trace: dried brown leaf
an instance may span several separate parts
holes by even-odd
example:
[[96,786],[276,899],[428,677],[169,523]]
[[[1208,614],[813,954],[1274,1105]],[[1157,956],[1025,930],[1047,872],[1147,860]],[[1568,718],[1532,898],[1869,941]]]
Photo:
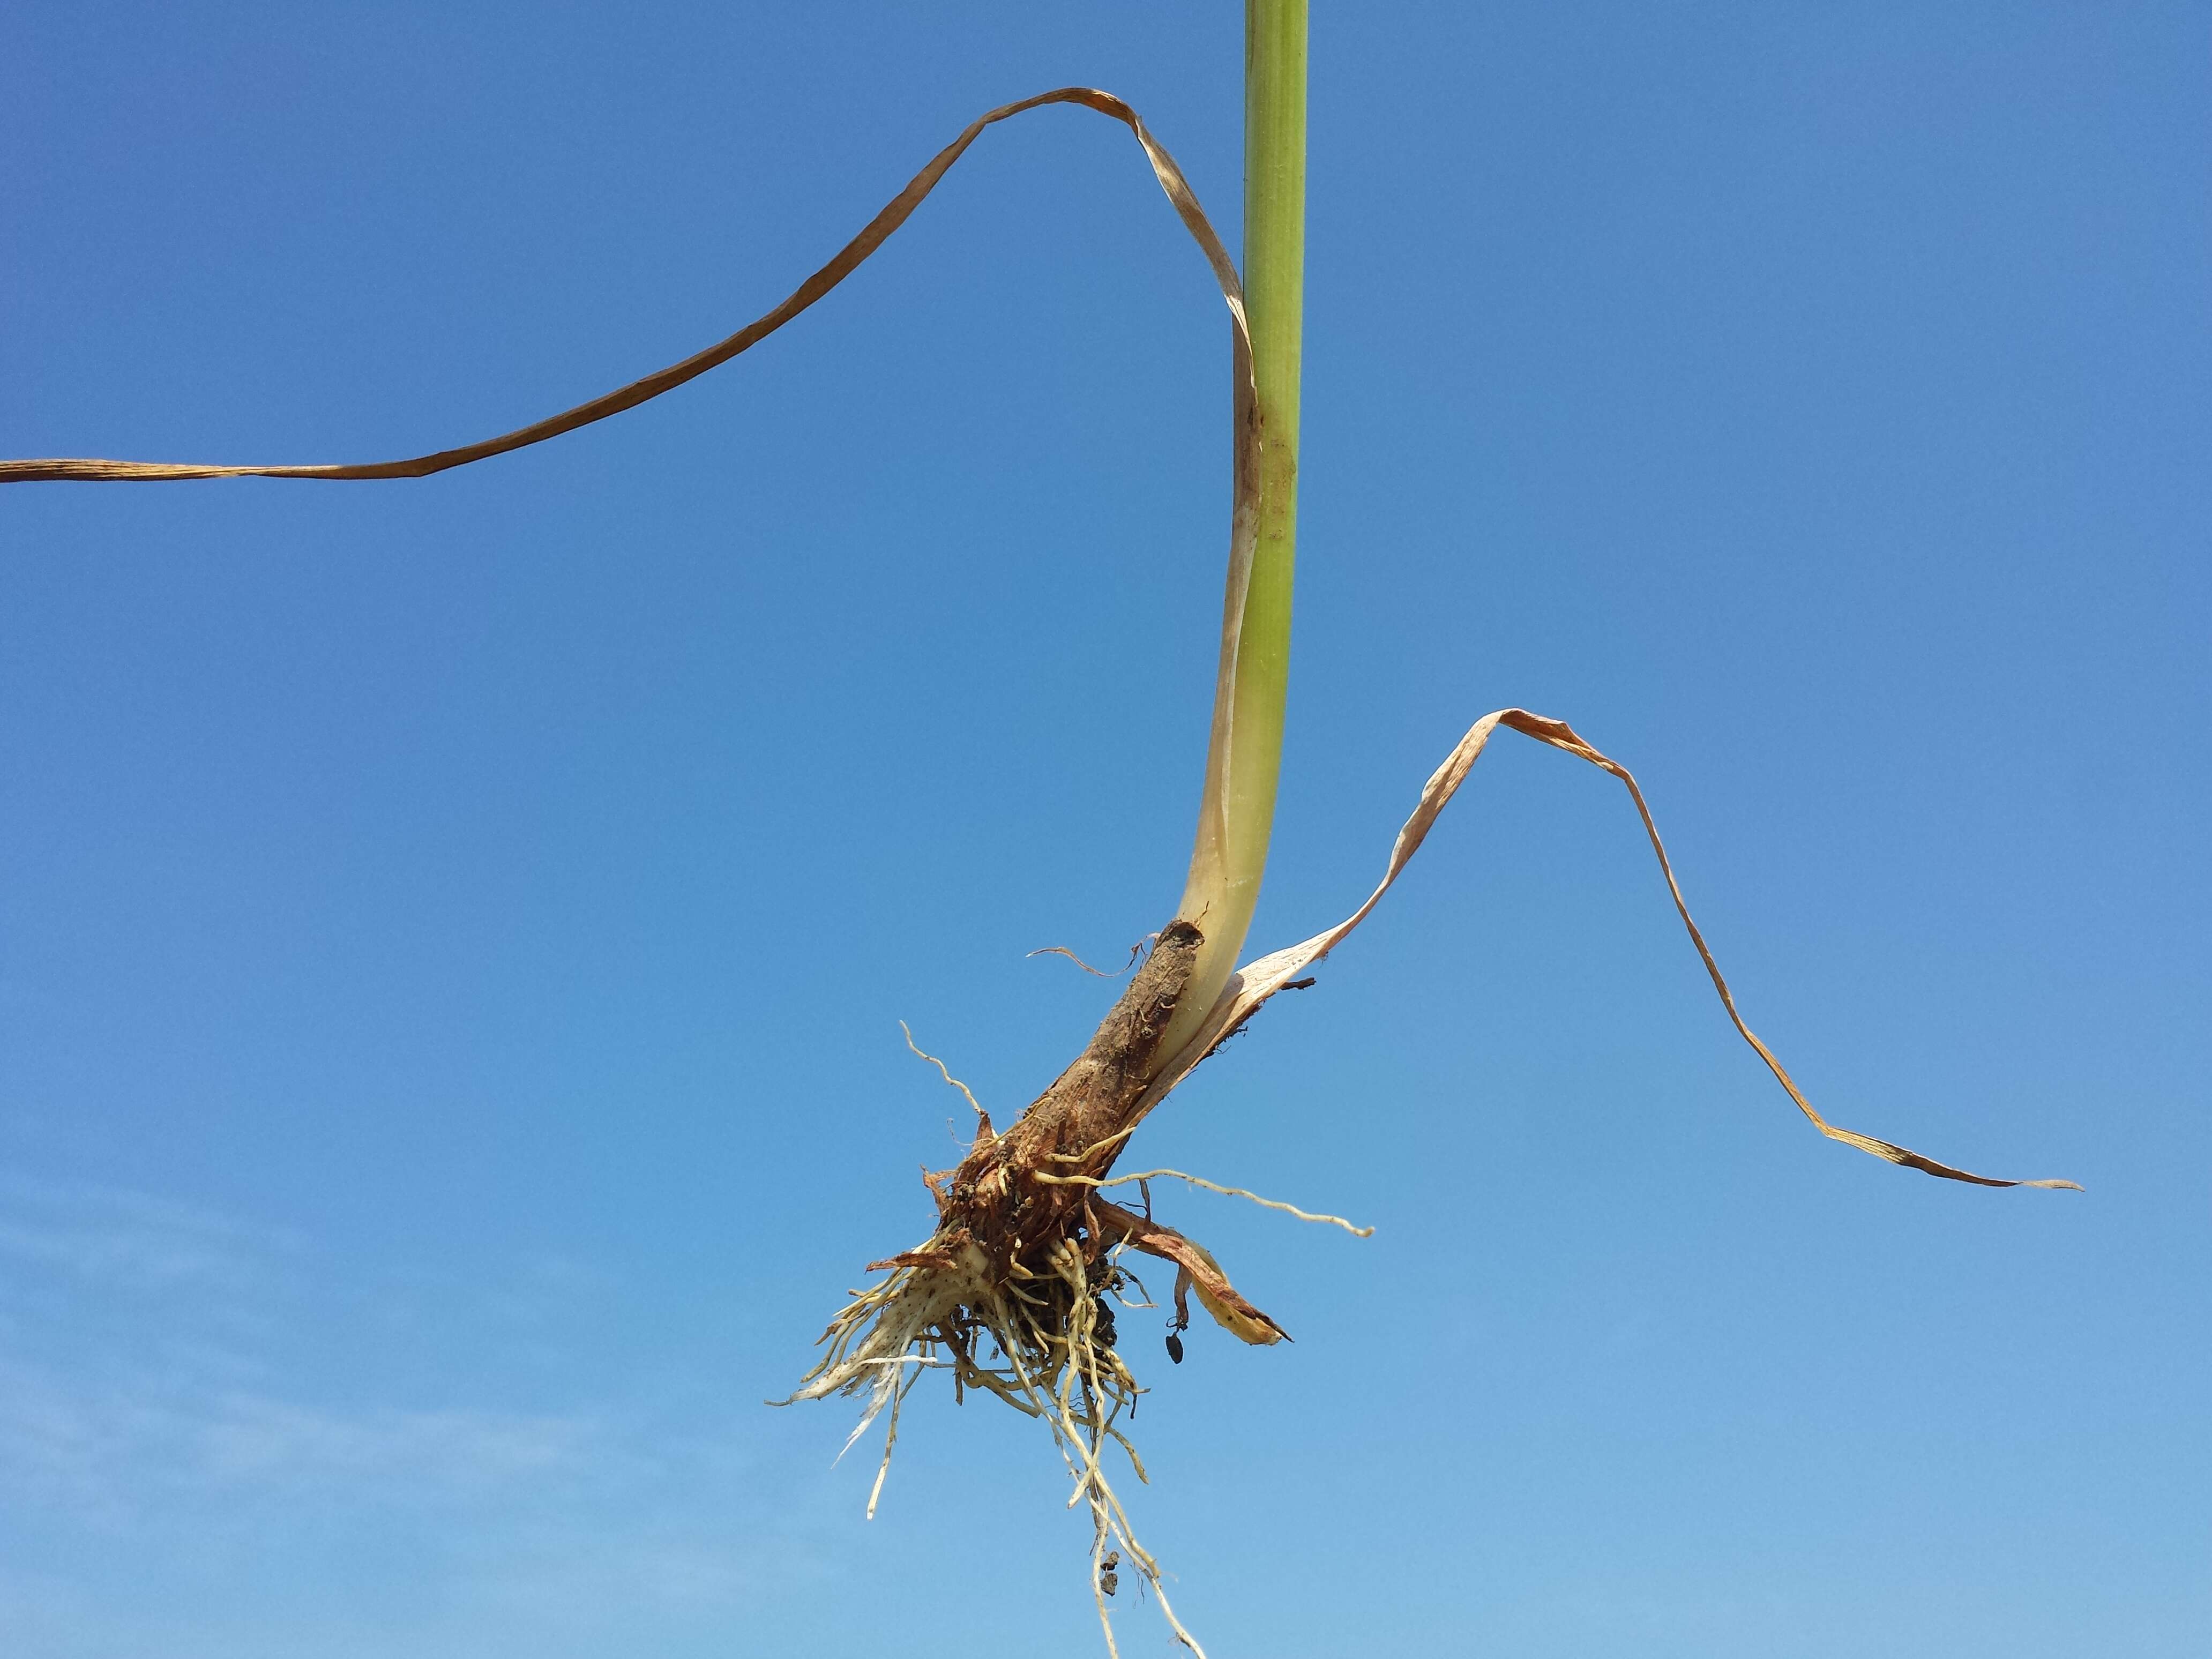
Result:
[[[845,279],[896,232],[988,127],[1043,106],[1072,105],[1092,110],[1125,125],[1140,144],[1162,188],[1207,260],[1232,316],[1238,418],[1237,474],[1239,491],[1256,490],[1256,466],[1244,452],[1258,445],[1252,419],[1252,369],[1243,295],[1235,265],[1177,165],[1132,107],[1113,94],[1094,88],[1069,86],[987,111],[936,155],[859,234],[777,307],[714,345],[594,399],[513,431],[465,446],[403,459],[363,464],[241,465],[73,459],[0,460],[0,483],[113,481],[146,482],[237,477],[325,480],[369,480],[421,477],[536,444],[637,406],[738,356],[806,310]],[[1249,570],[1250,549],[1241,554],[1241,567]],[[1240,554],[1232,548],[1232,571],[1240,568]],[[1239,511],[1239,525],[1252,515]]]
[[1252,1346],[1269,1345],[1287,1339],[1287,1332],[1234,1288],[1209,1250],[1175,1230],[1098,1197],[1092,1200],[1103,1224],[1110,1233],[1118,1232],[1134,1249],[1174,1263],[1188,1278],[1209,1314],[1224,1328]]
[[1511,708],[1479,720],[1425,784],[1419,803],[1398,835],[1382,882],[1354,914],[1335,927],[1298,945],[1258,959],[1240,969],[1216,1002],[1198,1034],[1158,1076],[1132,1115],[1139,1120],[1265,1003],[1325,957],[1367,916],[1407,865],[1500,725],[1589,762],[1621,781],[1633,799],[1678,912],[1735,1029],[1759,1056],[1807,1119],[1824,1135],[1889,1162],[1939,1177],[1990,1187],[2081,1188],[2068,1180],[2011,1181],[1983,1176],[1935,1160],[1894,1144],[1829,1123],[1812,1105],[1770,1048],[1746,1024],[1712,953],[1691,915],[1641,789],[1627,769],[1597,750],[1565,723]]

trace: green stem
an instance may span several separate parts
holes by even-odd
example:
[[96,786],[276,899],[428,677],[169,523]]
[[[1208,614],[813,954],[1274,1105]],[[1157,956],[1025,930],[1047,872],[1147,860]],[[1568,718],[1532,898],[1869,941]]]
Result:
[[1288,672],[1296,528],[1304,233],[1307,52],[1307,0],[1247,0],[1244,231],[1242,280],[1253,346],[1254,376],[1260,432],[1257,544],[1242,595],[1233,568],[1197,848],[1179,915],[1199,923],[1206,942],[1162,1053],[1172,1054],[1232,973],[1254,914],[1268,851],[1280,763]]

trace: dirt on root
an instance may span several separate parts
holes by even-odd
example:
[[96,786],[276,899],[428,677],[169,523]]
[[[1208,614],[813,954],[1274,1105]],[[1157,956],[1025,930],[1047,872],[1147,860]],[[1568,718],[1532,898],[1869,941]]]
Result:
[[1161,932],[1150,954],[1083,1052],[1003,1134],[995,1133],[986,1113],[969,1155],[952,1170],[926,1177],[937,1200],[939,1226],[929,1246],[891,1259],[894,1263],[946,1267],[970,1243],[982,1249],[995,1278],[1004,1279],[1015,1262],[1040,1271],[1044,1257],[1064,1238],[1079,1243],[1087,1260],[1128,1232],[1118,1208],[1095,1199],[1094,1182],[1108,1174],[1137,1122],[1139,1103],[1164,1060],[1159,1047],[1193,973],[1202,936],[1197,926],[1179,919]]

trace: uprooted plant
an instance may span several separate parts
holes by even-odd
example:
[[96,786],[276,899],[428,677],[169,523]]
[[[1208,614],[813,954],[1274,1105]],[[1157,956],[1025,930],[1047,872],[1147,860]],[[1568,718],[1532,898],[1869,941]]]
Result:
[[[1688,910],[1641,791],[1630,774],[1562,722],[1510,708],[1479,720],[1426,783],[1373,893],[1346,921],[1299,944],[1238,967],[1270,843],[1282,735],[1296,522],[1305,149],[1305,0],[1247,0],[1246,201],[1241,275],[1176,163],[1127,104],[1095,88],[1062,88],[987,112],[938,154],[847,246],[775,308],[714,346],[598,398],[500,437],[406,459],[361,465],[249,466],[68,459],[0,462],[0,483],[264,477],[329,480],[418,477],[534,444],[635,406],[736,356],[820,300],[891,236],[987,127],[1046,105],[1086,107],[1125,125],[1210,267],[1231,316],[1233,475],[1229,571],[1212,727],[1194,852],[1182,900],[1082,1054],[1004,1131],[977,1103],[974,1142],[955,1169],[927,1176],[938,1216],[927,1239],[872,1267],[887,1275],[840,1310],[823,1335],[827,1351],[792,1399],[859,1395],[866,1405],[854,1438],[888,1411],[884,1456],[867,1507],[872,1516],[896,1440],[900,1404],[926,1370],[949,1370],[957,1396],[977,1390],[1046,1423],[1093,1521],[1090,1577],[1108,1648],[1115,1647],[1109,1608],[1123,1553],[1183,1644],[1200,1650],[1169,1607],[1157,1561],[1142,1547],[1105,1471],[1109,1441],[1145,1471],[1121,1424],[1142,1389],[1118,1350],[1115,1306],[1151,1306],[1129,1260],[1141,1255],[1173,1271],[1176,1332],[1187,1327],[1191,1293],[1216,1322],[1248,1344],[1273,1344],[1285,1333],[1236,1289],[1210,1251],[1153,1217],[1149,1181],[1176,1178],[1364,1234],[1367,1230],[1171,1170],[1115,1174],[1135,1131],[1175,1087],[1279,992],[1310,983],[1310,970],[1364,920],[1402,869],[1500,726],[1607,771],[1628,789],[1684,926],[1734,1025],[1819,1132],[1892,1163],[1979,1186],[2073,1187],[2069,1181],[2008,1182],[1978,1176],[1826,1122],[1747,1024]],[[1133,1208],[1106,1194],[1132,1186],[1141,1201]]]

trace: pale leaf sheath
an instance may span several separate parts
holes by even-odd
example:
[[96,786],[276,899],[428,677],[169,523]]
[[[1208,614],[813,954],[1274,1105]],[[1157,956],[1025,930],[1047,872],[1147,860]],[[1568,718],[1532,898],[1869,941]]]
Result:
[[1419,805],[1398,834],[1382,881],[1354,915],[1328,931],[1242,967],[1213,1005],[1194,1038],[1171,1060],[1136,1106],[1132,1121],[1139,1120],[1267,1001],[1327,955],[1368,915],[1419,848],[1437,817],[1466,778],[1495,729],[1502,725],[1595,765],[1622,781],[1632,798],[1669,888],[1676,909],[1736,1030],[1757,1053],[1807,1119],[1824,1135],[1892,1163],[1940,1177],[1990,1187],[2027,1187],[2081,1189],[2069,1180],[2010,1181],[1987,1177],[1948,1165],[1889,1142],[1832,1125],[1813,1107],[1771,1050],[1747,1027],[1709,946],[1692,917],[1642,792],[1629,770],[1595,749],[1565,723],[1511,708],[1479,720],[1425,784]]

